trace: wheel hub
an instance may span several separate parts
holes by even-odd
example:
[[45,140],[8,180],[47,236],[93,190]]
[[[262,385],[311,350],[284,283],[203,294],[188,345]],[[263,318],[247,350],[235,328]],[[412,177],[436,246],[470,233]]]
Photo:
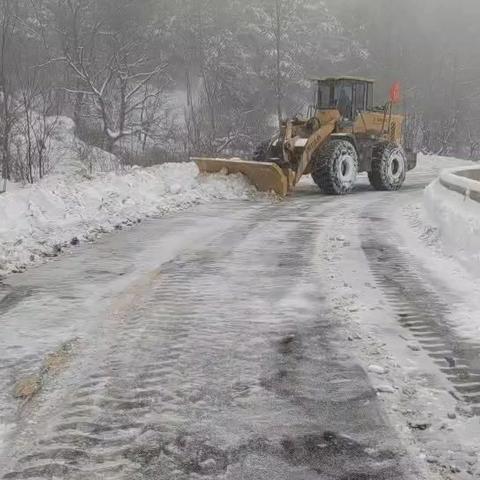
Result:
[[401,178],[404,172],[404,160],[398,154],[394,154],[390,159],[388,172],[389,170],[389,175],[392,179],[397,180]]
[[348,153],[343,153],[339,160],[339,178],[344,182],[351,182],[355,181],[356,172],[355,167],[355,161],[352,155]]

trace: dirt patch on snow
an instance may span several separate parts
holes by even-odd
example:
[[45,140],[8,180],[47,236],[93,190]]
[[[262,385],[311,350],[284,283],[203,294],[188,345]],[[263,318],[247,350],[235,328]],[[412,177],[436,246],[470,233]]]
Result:
[[38,394],[42,389],[44,384],[51,377],[60,374],[68,365],[74,352],[77,340],[73,340],[64,343],[55,351],[46,355],[41,367],[37,373],[25,377],[18,380],[15,385],[13,394],[15,398],[20,399],[24,401],[28,401]]

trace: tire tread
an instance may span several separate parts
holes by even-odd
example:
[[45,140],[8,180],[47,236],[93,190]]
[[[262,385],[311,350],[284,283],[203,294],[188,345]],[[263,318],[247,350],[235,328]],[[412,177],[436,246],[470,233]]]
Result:
[[[376,190],[383,191],[392,191],[399,190],[402,186],[405,178],[405,174],[401,182],[392,183],[389,179],[387,169],[388,165],[386,159],[390,157],[391,152],[401,147],[394,143],[382,143],[374,148],[372,158],[371,171],[367,173],[370,183]],[[404,165],[404,173],[406,168],[406,162]]]
[[320,150],[319,150],[314,159],[314,165],[312,171],[312,177],[314,181],[323,193],[331,195],[344,195],[351,192],[351,188],[344,188],[338,184],[338,180],[333,173],[334,165],[336,158],[336,152],[339,147],[345,143],[349,143],[354,150],[356,149],[351,143],[344,140],[332,140]]

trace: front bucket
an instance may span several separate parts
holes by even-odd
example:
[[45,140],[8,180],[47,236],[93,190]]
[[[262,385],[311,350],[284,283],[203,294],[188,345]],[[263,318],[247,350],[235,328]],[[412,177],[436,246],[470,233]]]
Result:
[[217,173],[225,170],[229,174],[235,174],[240,173],[246,176],[259,191],[268,192],[272,191],[282,196],[286,196],[288,192],[288,181],[287,177],[276,163],[250,161],[238,159],[204,158],[195,157],[191,159],[196,163],[201,173]]

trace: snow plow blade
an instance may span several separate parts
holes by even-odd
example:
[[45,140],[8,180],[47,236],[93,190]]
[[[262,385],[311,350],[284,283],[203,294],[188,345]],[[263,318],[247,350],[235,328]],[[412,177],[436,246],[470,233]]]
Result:
[[223,171],[229,174],[235,174],[240,173],[246,176],[259,191],[266,192],[274,192],[282,196],[286,196],[288,192],[288,179],[279,166],[275,163],[250,161],[232,158],[233,159],[209,158],[200,158],[196,157],[191,159],[196,163],[201,173],[218,173]]

